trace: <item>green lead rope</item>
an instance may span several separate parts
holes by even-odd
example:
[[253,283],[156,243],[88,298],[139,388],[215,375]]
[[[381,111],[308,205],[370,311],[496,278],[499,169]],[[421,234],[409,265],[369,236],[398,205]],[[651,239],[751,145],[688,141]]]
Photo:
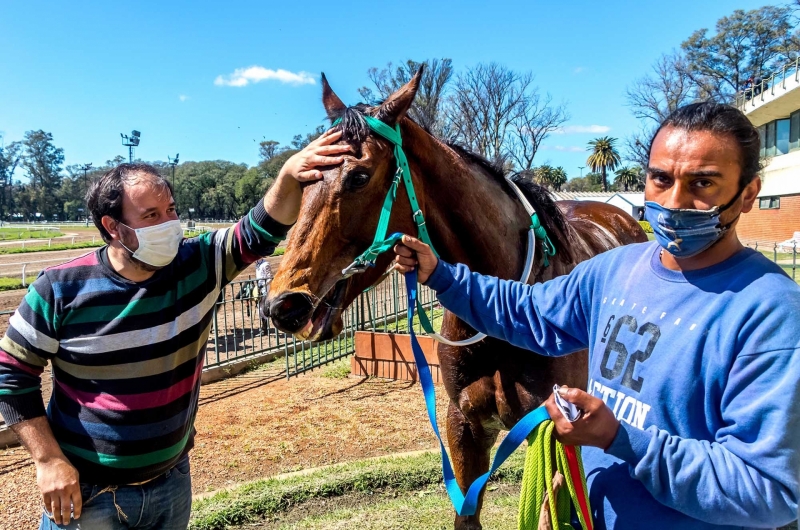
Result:
[[[575,506],[579,521],[584,530],[591,529],[594,521],[586,520],[586,516],[592,513],[586,495],[587,489],[579,447],[575,447],[579,469],[577,476],[572,472],[568,463],[565,446],[553,438],[554,423],[548,420],[537,426],[529,436],[520,496],[518,526],[518,530],[536,530],[540,528],[539,524],[545,495],[547,494],[551,525],[554,530],[574,530],[570,523],[571,503]],[[553,481],[555,468],[564,476],[564,483],[558,492],[554,494]],[[555,467],[553,463],[553,443],[555,443]],[[581,486],[576,488],[576,482]],[[586,509],[586,515],[581,505]]]

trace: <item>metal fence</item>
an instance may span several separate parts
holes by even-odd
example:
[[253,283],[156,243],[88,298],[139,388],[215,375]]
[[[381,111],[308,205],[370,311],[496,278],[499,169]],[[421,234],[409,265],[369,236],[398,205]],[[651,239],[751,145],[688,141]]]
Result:
[[[262,323],[258,311],[259,293],[255,279],[249,278],[235,281],[225,287],[216,304],[211,331],[206,349],[205,369],[275,353],[285,356],[286,377],[292,377],[351,355],[355,348],[355,332],[362,330],[397,333],[408,333],[405,279],[402,275],[392,272],[381,282],[358,296],[342,314],[343,326],[341,333],[331,340],[315,343],[299,340],[274,328],[270,322]],[[791,278],[800,283],[798,271],[798,249],[796,243],[789,246],[778,243],[751,242],[747,246],[760,252],[780,266]],[[440,328],[444,312],[431,290],[423,286],[418,294],[435,327]],[[7,319],[14,311],[1,311],[0,319]],[[416,332],[423,333],[416,316],[413,325]]]
[[748,247],[760,252],[766,257],[770,259],[777,264],[796,282],[800,283],[800,275],[798,275],[798,246],[797,242],[786,243],[764,242],[753,241],[746,244]]
[[[212,330],[209,340],[205,364],[207,368],[278,352],[285,356],[286,373],[287,377],[300,374],[350,355],[355,351],[355,331],[366,330],[407,333],[407,302],[404,277],[393,272],[380,283],[361,294],[342,314],[343,328],[335,338],[326,341],[314,343],[299,340],[274,328],[269,322],[262,323],[258,312],[259,292],[255,280],[250,278],[233,282],[224,289],[216,305]],[[442,314],[431,289],[423,287],[419,291],[420,300],[432,316],[434,325],[439,325]],[[415,320],[415,331],[422,332],[419,322]]]
[[775,95],[776,86],[783,90],[787,89],[786,84],[787,79],[792,79],[796,82],[800,81],[800,55],[796,58],[788,62],[772,73],[754,81],[752,85],[740,90],[735,96],[734,105],[742,111],[746,111],[746,105],[755,106],[757,101],[764,101],[765,94]]

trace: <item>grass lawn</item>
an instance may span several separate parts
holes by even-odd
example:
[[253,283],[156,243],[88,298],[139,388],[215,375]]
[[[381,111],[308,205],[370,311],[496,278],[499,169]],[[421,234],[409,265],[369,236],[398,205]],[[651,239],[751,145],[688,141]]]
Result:
[[[214,530],[246,525],[250,528],[348,528],[373,529],[452,528],[453,513],[442,484],[439,453],[427,452],[391,458],[387,457],[340,464],[313,471],[251,482],[194,502],[191,529]],[[489,486],[484,510],[485,528],[516,529],[518,486],[521,480],[525,446],[515,452],[496,474]]]
[[[0,291],[15,290],[24,288],[22,284],[21,278],[0,278]],[[28,276],[26,280],[28,286],[36,280],[37,276]]]
[[49,239],[54,237],[58,237],[63,235],[62,231],[54,230],[32,230],[20,228],[10,228],[4,227],[0,229],[0,241],[18,240],[25,239]]
[[73,244],[68,243],[47,245],[47,244],[22,247],[0,247],[0,255],[11,254],[21,254],[37,252],[50,251],[68,250],[99,247],[105,244],[103,241],[98,238],[98,241],[94,243],[90,242],[77,243]]

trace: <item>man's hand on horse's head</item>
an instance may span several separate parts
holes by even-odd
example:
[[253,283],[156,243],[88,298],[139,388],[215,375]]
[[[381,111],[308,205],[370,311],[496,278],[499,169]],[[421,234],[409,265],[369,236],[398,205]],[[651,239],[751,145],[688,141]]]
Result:
[[438,264],[438,259],[429,246],[421,241],[408,235],[404,235],[401,242],[394,246],[394,250],[396,254],[395,261],[395,269],[402,273],[409,272],[415,268],[418,268],[418,282],[425,283],[436,268]]
[[328,130],[301,150],[288,159],[281,170],[281,176],[290,176],[298,182],[312,182],[322,178],[322,172],[317,168],[328,166],[337,166],[343,163],[344,159],[342,155],[353,153],[352,147],[348,144],[337,144],[342,135],[341,131],[335,130]]

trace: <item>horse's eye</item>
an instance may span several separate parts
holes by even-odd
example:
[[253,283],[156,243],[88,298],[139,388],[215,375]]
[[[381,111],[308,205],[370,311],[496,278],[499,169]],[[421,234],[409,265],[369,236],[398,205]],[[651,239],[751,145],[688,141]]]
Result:
[[366,186],[370,179],[370,175],[360,172],[349,174],[347,179],[346,184],[349,189],[358,189]]

